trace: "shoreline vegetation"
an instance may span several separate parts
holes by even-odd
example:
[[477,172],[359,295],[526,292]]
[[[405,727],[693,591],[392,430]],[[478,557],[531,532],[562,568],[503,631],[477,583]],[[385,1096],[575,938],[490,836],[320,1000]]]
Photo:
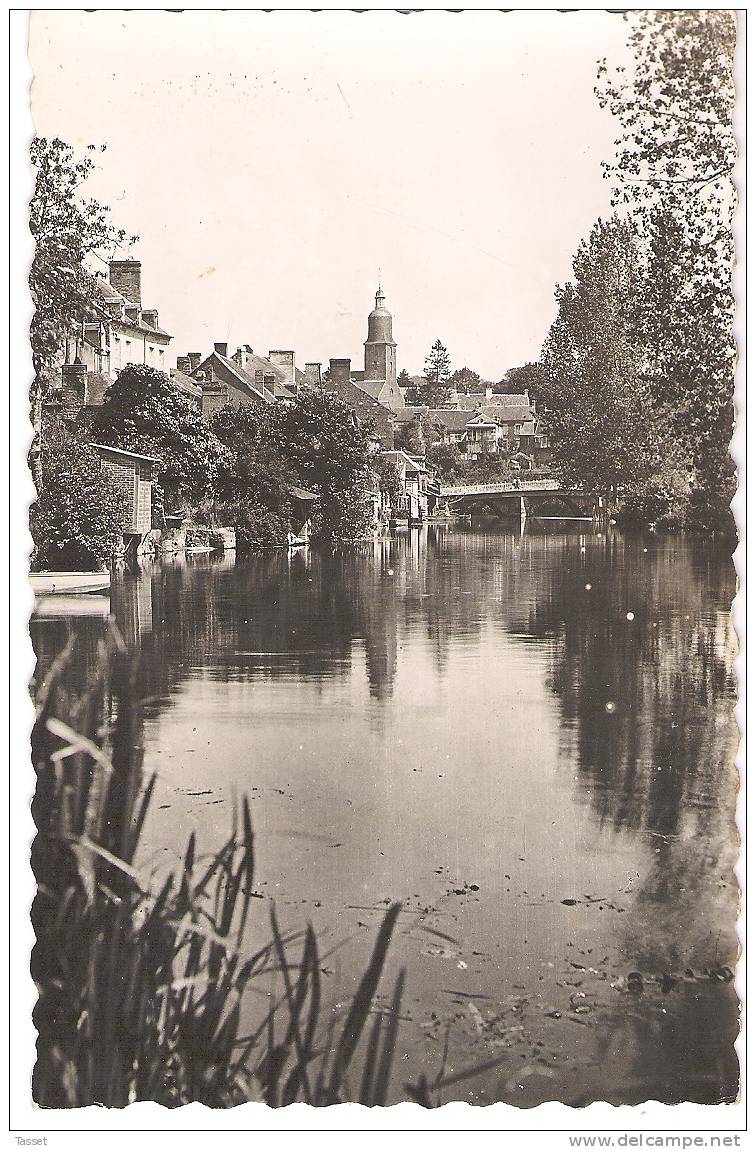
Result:
[[[32,808],[37,832],[32,848],[32,865],[38,887],[31,914],[36,937],[30,967],[40,995],[32,1016],[39,1035],[32,1087],[34,1101],[41,1107],[122,1106],[147,1099],[172,1108],[195,1101],[219,1109],[257,1100],[275,1108],[298,1101],[319,1107],[353,1100],[369,1107],[387,1104],[406,974],[400,970],[386,1000],[376,997],[401,903],[390,904],[377,932],[371,956],[351,1000],[333,1005],[325,999],[319,974],[324,958],[312,927],[282,933],[271,903],[269,931],[262,939],[250,913],[254,901],[255,841],[247,799],[243,799],[225,846],[209,858],[200,855],[192,833],[183,858],[168,875],[144,874],[135,861],[155,781],[142,773],[141,717],[134,700],[137,666],[112,622],[100,649],[98,671],[84,692],[76,696],[64,685],[74,640],[61,652],[39,690],[32,742],[37,788]],[[443,1088],[498,1064],[500,1059],[446,1077],[443,1063],[435,1079],[405,1086],[406,1096],[426,1106],[438,1105]],[[259,983],[264,989],[250,1029],[250,991]]]

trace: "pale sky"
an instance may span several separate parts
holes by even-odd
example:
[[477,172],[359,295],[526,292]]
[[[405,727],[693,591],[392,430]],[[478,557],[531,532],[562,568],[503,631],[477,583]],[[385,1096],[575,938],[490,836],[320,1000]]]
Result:
[[269,348],[295,348],[298,363],[347,356],[360,368],[379,267],[398,345],[398,366],[417,373],[436,337],[447,345],[455,368],[467,364],[491,380],[537,355],[555,313],[554,286],[569,277],[572,254],[597,217],[609,215],[609,185],[601,177],[600,160],[611,157],[616,124],[593,96],[597,58],[624,55],[625,23],[602,11],[536,12],[393,13],[36,11],[31,16],[32,107],[37,134],[60,137],[75,145],[108,143],[87,188],[112,209],[113,221],[141,238],[130,254],[142,260],[143,306],[158,308],[161,325],[175,336],[170,355],[211,351],[213,341],[249,344],[264,355]]

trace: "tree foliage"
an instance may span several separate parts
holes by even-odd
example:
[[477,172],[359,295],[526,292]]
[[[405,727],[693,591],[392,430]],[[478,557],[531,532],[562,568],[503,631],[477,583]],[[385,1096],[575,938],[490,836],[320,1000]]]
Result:
[[628,72],[599,65],[599,101],[611,110],[620,125],[614,161],[605,165],[605,175],[612,183],[614,202],[629,208],[646,260],[644,304],[639,322],[646,348],[649,383],[656,408],[666,411],[674,441],[691,460],[690,521],[704,527],[730,526],[728,505],[735,488],[734,469],[728,453],[732,431],[735,349],[733,336],[734,302],[732,288],[733,251],[732,216],[736,200],[733,175],[737,149],[732,120],[735,98],[733,67],[736,30],[734,14],[726,10],[637,10],[626,14],[633,65]]
[[35,170],[35,188],[30,204],[30,228],[35,245],[29,281],[35,311],[30,330],[35,371],[42,375],[54,365],[63,343],[95,308],[97,299],[90,261],[93,256],[135,241],[111,223],[107,206],[81,196],[80,189],[95,166],[91,154],[97,150],[92,144],[83,158],[77,158],[71,146],[58,139],[49,140],[38,137],[32,141],[30,150],[31,162]]
[[423,376],[423,382],[415,385],[409,393],[410,402],[415,405],[436,408],[445,406],[449,401],[450,396],[449,381],[451,370],[451,363],[448,351],[438,338],[434,343],[425,361]]
[[210,427],[226,450],[219,464],[215,487],[215,512],[218,522],[233,525],[237,534],[237,546],[263,546],[285,543],[290,524],[290,487],[298,482],[298,476],[286,456],[271,441],[271,408],[267,405],[227,404],[211,418]]
[[102,468],[100,456],[81,438],[55,423],[45,426],[45,449],[43,459],[43,485],[36,503],[30,508],[30,527],[34,545],[31,563],[32,570],[101,570],[111,558],[126,521],[127,503],[124,491],[111,475]]
[[411,455],[420,456],[424,454],[425,448],[422,426],[418,419],[409,419],[395,424],[394,437],[394,446],[405,451]]
[[484,386],[479,373],[465,366],[450,373],[448,380],[448,387],[460,393],[467,394],[471,392],[478,391]]
[[371,518],[370,497],[373,487],[370,463],[374,451],[373,428],[370,421],[358,421],[347,403],[334,394],[323,389],[303,391],[292,404],[270,407],[271,444],[295,471],[302,486],[320,495],[314,519],[317,532],[329,541],[349,541],[364,536],[369,529]]
[[[684,214],[700,211],[700,205],[723,194],[732,199],[733,172],[737,151],[732,122],[735,99],[733,64],[736,35],[735,15],[729,10],[631,10],[627,12],[628,42],[634,61],[629,71],[622,67],[611,70],[604,59],[599,66],[597,93],[601,105],[607,107],[620,124],[614,161],[604,164],[604,175],[613,182],[614,201],[636,207],[641,201],[675,203]],[[708,189],[704,198],[693,202],[690,197]]]
[[647,466],[652,433],[652,410],[643,372],[643,349],[638,337],[638,314],[640,306],[641,270],[637,240],[630,224],[616,218],[594,225],[589,241],[581,243],[573,262],[574,280],[557,290],[558,315],[550,330],[541,356],[544,373],[543,398],[555,465],[567,482],[612,495],[622,486],[637,481]]
[[526,364],[509,369],[501,381],[494,386],[494,392],[500,394],[523,394],[527,392],[531,400],[536,407],[540,406],[542,398],[545,375],[543,365],[539,363],[526,363]]
[[388,495],[391,505],[395,508],[402,493],[401,472],[398,464],[384,455],[379,455],[372,466],[377,476],[380,491]]
[[203,419],[200,409],[175,386],[168,375],[146,365],[128,365],[107,390],[103,405],[95,410],[92,423],[92,436],[98,442],[156,457],[160,460],[158,483],[168,510],[177,510],[188,504],[197,503],[214,491],[219,472],[227,457],[226,449]]
[[39,490],[43,478],[39,463],[42,402],[51,384],[65,340],[75,334],[84,320],[96,313],[97,294],[91,264],[93,257],[135,241],[111,223],[110,208],[82,195],[81,188],[95,166],[91,154],[98,150],[90,144],[84,157],[77,158],[71,146],[58,139],[35,137],[31,143],[30,157],[35,173],[35,187],[30,203],[29,225],[35,245],[29,280],[34,310],[30,331],[34,376],[30,395],[34,438],[30,459],[34,478]]
[[432,468],[443,482],[452,482],[457,479],[463,474],[464,468],[463,458],[459,449],[455,444],[436,442],[429,449],[427,455],[427,461]]

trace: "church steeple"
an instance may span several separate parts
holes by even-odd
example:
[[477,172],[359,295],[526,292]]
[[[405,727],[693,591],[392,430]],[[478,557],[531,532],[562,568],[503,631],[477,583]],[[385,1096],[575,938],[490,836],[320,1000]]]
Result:
[[382,384],[381,397],[393,408],[395,403],[401,405],[398,398],[402,393],[396,386],[396,346],[392,332],[392,316],[386,305],[379,272],[378,287],[375,296],[375,307],[368,317],[368,334],[365,343],[365,366],[364,377],[367,382]]

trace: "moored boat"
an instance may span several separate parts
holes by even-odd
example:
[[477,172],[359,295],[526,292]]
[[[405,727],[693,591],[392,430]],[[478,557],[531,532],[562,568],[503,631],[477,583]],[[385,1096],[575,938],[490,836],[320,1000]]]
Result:
[[109,572],[40,572],[30,574],[29,579],[33,590],[37,596],[56,595],[78,595],[104,591],[110,588],[111,576]]

